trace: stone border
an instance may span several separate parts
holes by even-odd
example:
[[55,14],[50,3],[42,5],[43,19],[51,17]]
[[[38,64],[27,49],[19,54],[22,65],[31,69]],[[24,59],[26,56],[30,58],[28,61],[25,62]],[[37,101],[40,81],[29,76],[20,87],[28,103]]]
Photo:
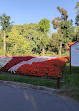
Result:
[[57,94],[61,91],[53,88],[49,88],[45,86],[39,86],[25,83],[16,82],[10,81],[6,81],[0,80],[0,84],[4,84],[13,85],[17,87],[27,88],[26,89],[28,88],[29,89],[41,90],[51,93],[57,93]]

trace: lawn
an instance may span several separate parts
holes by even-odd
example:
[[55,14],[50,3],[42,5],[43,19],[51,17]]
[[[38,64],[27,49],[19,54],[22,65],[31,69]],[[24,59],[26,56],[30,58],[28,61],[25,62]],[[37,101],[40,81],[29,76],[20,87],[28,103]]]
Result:
[[17,82],[26,83],[36,85],[42,86],[46,86],[52,88],[57,88],[57,81],[49,80],[51,79],[46,79],[38,77],[30,76],[26,76],[19,74],[15,73],[17,74],[8,73],[10,72],[5,72],[1,71],[0,74],[0,80],[4,80]]
[[60,91],[61,89],[61,94],[68,96],[74,99],[75,101],[76,99],[79,103],[79,67],[71,67],[71,71],[72,71],[71,75],[69,75],[70,69],[70,64],[69,63],[67,64],[66,65],[64,69],[63,78],[63,82],[61,84]]

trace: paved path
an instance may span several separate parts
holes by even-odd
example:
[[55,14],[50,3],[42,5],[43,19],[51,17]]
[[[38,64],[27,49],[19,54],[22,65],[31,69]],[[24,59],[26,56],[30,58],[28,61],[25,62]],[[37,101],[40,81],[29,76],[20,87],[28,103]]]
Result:
[[43,91],[40,90],[26,89],[20,87],[8,85],[6,84],[0,84],[0,111],[79,111],[79,103],[74,102],[63,97],[60,97],[56,95],[47,93]]

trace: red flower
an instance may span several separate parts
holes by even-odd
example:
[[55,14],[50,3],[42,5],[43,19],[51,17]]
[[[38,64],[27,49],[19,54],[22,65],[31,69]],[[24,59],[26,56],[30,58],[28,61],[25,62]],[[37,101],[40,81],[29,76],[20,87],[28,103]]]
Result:
[[57,77],[59,75],[61,78],[62,76],[62,71],[64,66],[66,65],[67,57],[61,57],[59,58],[48,60],[41,62],[34,62],[30,65],[25,64],[18,68],[16,72],[18,73],[19,72],[25,75],[30,74],[28,75],[41,76],[46,76]]

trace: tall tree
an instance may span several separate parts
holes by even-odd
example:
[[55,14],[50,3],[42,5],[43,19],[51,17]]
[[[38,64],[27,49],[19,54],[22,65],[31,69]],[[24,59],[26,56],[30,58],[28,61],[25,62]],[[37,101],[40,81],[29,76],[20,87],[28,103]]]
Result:
[[62,45],[63,33],[61,23],[63,21],[67,21],[68,16],[67,12],[68,11],[62,8],[58,7],[57,8],[60,13],[61,13],[61,17],[57,17],[53,20],[52,21],[53,27],[54,29],[58,29],[58,31],[59,31],[61,36],[60,41],[59,55],[60,57],[61,55],[62,49]]
[[4,39],[4,56],[6,56],[6,32],[10,30],[12,25],[12,23],[10,21],[10,16],[7,16],[4,12],[0,17],[0,24],[2,27]]
[[76,38],[78,41],[79,37],[79,26],[77,26],[76,29]]
[[39,23],[39,30],[41,33],[41,39],[42,49],[42,53],[44,57],[45,47],[48,36],[48,34],[50,27],[50,21],[47,19],[42,19]]
[[63,34],[63,40],[62,38],[63,43],[66,43],[72,41],[74,37],[75,32],[75,28],[76,27],[72,26],[72,20],[68,20],[66,21],[62,21],[61,23],[61,27]]
[[79,25],[79,2],[77,2],[76,5],[75,9],[77,10],[77,15],[75,19],[77,21],[75,23],[78,27]]
[[0,55],[2,56],[4,54],[3,51],[3,34],[1,28],[0,31]]

